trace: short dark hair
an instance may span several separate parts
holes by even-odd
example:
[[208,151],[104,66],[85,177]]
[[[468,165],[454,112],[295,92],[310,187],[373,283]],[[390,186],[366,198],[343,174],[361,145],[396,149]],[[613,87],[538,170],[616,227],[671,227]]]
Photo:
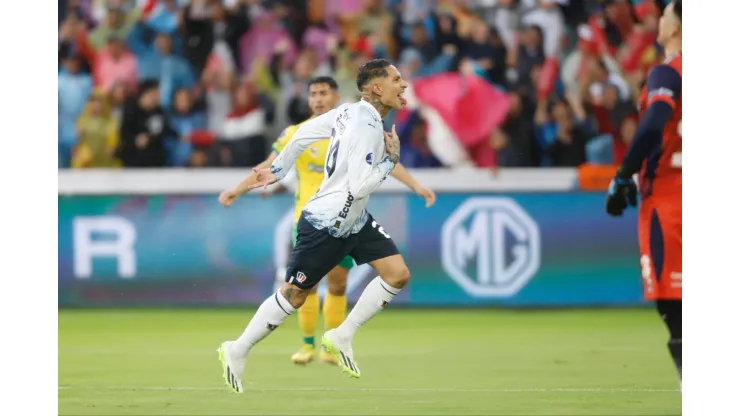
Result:
[[356,83],[358,90],[362,91],[369,81],[375,78],[388,76],[387,68],[392,64],[390,62],[384,59],[374,59],[367,62],[360,67],[356,79]]
[[677,16],[679,21],[683,20],[682,19],[682,0],[674,0],[673,3],[674,6],[673,11],[676,16]]
[[308,87],[309,87],[315,84],[326,84],[334,91],[338,91],[338,85],[336,81],[333,77],[329,76],[320,76],[312,78],[308,82]]

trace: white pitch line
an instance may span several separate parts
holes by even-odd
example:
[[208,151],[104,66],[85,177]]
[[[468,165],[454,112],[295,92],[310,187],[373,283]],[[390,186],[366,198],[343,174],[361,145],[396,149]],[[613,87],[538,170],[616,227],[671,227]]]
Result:
[[[535,393],[539,392],[606,393],[633,392],[650,393],[680,392],[680,389],[625,388],[531,388],[469,389],[447,388],[329,388],[309,388],[247,388],[244,392],[293,392],[297,391],[314,392],[438,392],[461,393]],[[94,390],[132,390],[155,391],[215,391],[220,390],[227,391],[227,387],[170,386],[68,386],[59,386],[59,390],[79,389]]]

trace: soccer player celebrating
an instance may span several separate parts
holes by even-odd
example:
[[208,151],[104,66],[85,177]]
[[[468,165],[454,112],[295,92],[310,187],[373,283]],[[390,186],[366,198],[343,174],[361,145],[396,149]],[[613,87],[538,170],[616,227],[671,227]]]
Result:
[[665,9],[659,24],[658,41],[666,53],[665,61],[651,70],[640,98],[641,118],[634,138],[621,166],[609,187],[606,209],[611,216],[621,216],[627,205],[637,206],[637,187],[631,176],[639,171],[639,183],[642,200],[640,205],[638,230],[640,246],[640,260],[646,300],[656,301],[658,311],[668,328],[670,336],[668,347],[681,379],[682,323],[682,139],[681,133],[682,107],[681,97],[682,79],[682,7],[681,0],[673,0]]
[[[310,237],[305,240],[302,246],[297,240],[295,250],[309,250],[300,256],[300,261],[296,264],[296,254],[292,257],[288,275],[294,279],[294,285],[286,284],[280,292],[263,304],[247,330],[236,343],[242,352],[235,354],[234,360],[229,361],[227,351],[236,348],[230,343],[225,343],[220,350],[225,367],[225,375],[229,386],[241,392],[241,375],[245,358],[249,348],[267,334],[260,335],[259,339],[254,338],[254,328],[250,331],[255,320],[269,303],[273,316],[277,311],[287,314],[291,307],[298,308],[299,324],[304,337],[304,345],[292,358],[294,363],[304,364],[312,361],[315,355],[314,333],[318,319],[319,301],[316,291],[317,284],[322,277],[321,271],[327,268],[336,256],[331,247],[323,248],[331,256],[322,259],[320,253],[314,251],[322,249],[313,246],[327,236],[333,242],[355,242],[358,237],[348,238],[328,235],[330,229],[317,230],[306,220],[301,221],[303,209],[316,193],[324,180],[326,170],[328,177],[337,167],[338,147],[334,147],[335,151],[330,160],[333,164],[331,170],[324,166],[327,151],[330,141],[332,119],[324,115],[331,110],[332,115],[337,113],[332,109],[339,101],[336,82],[331,77],[319,77],[309,82],[309,105],[314,115],[311,119],[296,126],[289,126],[277,141],[269,158],[234,189],[222,193],[219,199],[222,204],[228,207],[242,194],[255,187],[263,185],[258,184],[258,176],[276,160],[281,152],[285,152],[287,148],[295,152],[290,155],[293,159],[283,165],[286,169],[279,172],[286,172],[294,160],[299,183],[296,195],[296,226],[294,230],[294,238],[300,241],[301,227],[312,235],[318,234],[323,237],[310,242]],[[353,265],[353,257],[368,262],[374,260],[373,256],[389,253],[398,254],[394,244],[388,239],[389,244],[382,244],[370,231],[361,227],[353,233],[369,237],[367,250],[381,249],[379,253],[362,253],[359,247],[347,246],[342,257],[326,271],[329,289],[324,304],[325,329],[330,330],[338,327],[343,321],[347,303],[345,292],[348,271]],[[432,191],[419,184],[400,164],[394,163],[391,174],[425,199],[428,207],[434,203],[436,196]],[[300,153],[293,144],[304,125],[310,126],[320,119],[323,119],[323,125],[308,131],[320,131],[323,127],[326,133],[323,137],[313,136],[300,138]],[[373,169],[372,151],[363,155],[362,165],[349,169],[354,172],[363,166],[371,168],[371,173],[381,169]],[[343,198],[339,205],[338,218],[345,221],[350,211]],[[325,351],[321,354],[322,361],[336,363],[338,354]],[[353,105],[362,113],[364,118],[374,114],[369,110],[372,106],[357,107],[357,103]],[[330,190],[331,196],[323,193],[324,198],[337,199],[338,189]],[[403,281],[400,275],[390,282],[401,288]],[[376,175],[369,178],[379,185],[385,177]],[[343,186],[347,187],[349,183],[363,178],[353,178],[349,181],[345,177]],[[385,240],[387,234],[379,227],[375,232],[380,233]],[[228,362],[236,362],[238,367],[228,367]],[[384,287],[389,283],[373,282]],[[345,197],[349,198],[349,192],[345,190]],[[364,140],[364,136],[358,136],[358,140]],[[324,205],[313,203],[318,207]],[[334,207],[330,204],[327,210]],[[383,168],[391,165],[386,163]],[[365,191],[364,187],[358,191]],[[394,291],[393,286],[388,289]],[[352,330],[345,332],[352,334]]]

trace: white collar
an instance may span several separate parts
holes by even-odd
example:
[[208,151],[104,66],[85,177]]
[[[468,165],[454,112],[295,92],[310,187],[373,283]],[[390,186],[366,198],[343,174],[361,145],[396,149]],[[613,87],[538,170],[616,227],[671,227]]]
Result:
[[379,120],[382,120],[383,118],[380,114],[378,110],[370,103],[366,101],[363,99],[359,100],[360,104],[365,106],[371,109],[371,110],[376,115]]

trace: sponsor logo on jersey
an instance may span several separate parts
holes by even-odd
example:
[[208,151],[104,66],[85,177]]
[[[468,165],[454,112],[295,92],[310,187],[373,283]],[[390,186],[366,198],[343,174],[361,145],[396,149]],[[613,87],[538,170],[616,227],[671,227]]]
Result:
[[322,165],[317,165],[313,163],[309,163],[308,166],[308,170],[312,172],[324,174],[324,166]]
[[350,209],[352,205],[355,198],[353,197],[351,193],[348,193],[348,195],[343,208],[339,214],[339,217],[344,218],[346,219]]
[[305,274],[299,271],[296,276],[296,281],[300,283],[304,283],[305,282],[307,278]]
[[370,165],[372,165],[373,161],[373,153],[371,152],[367,154],[365,159],[367,164]]

